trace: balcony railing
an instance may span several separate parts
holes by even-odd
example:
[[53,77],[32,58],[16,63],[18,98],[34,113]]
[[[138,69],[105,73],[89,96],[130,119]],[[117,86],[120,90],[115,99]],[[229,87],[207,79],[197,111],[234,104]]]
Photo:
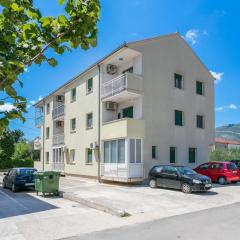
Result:
[[58,118],[62,116],[64,116],[65,112],[65,105],[63,104],[61,105],[60,105],[54,108],[52,112],[52,118],[54,119]]
[[41,116],[39,116],[35,118],[35,126],[37,127],[41,127],[43,124],[43,115]]
[[138,75],[130,73],[125,73],[103,84],[102,89],[102,96],[101,94],[102,99],[116,95],[125,90],[128,90],[134,92],[138,92],[142,91],[142,77]]
[[53,145],[59,145],[64,144],[64,139],[65,135],[63,134],[56,134],[52,136],[54,137],[53,138],[52,141]]

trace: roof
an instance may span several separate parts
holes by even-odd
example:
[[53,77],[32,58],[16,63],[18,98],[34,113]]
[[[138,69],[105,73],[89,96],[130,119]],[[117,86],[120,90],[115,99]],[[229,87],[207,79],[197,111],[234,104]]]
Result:
[[38,106],[39,104],[43,104],[45,99],[58,91],[62,88],[68,85],[78,78],[79,77],[85,74],[92,69],[100,64],[109,57],[113,55],[115,53],[121,50],[121,49],[129,47],[140,44],[145,44],[145,43],[158,40],[162,38],[171,37],[177,37],[182,40],[187,47],[191,50],[193,54],[201,64],[211,76],[215,81],[215,79],[211,74],[208,69],[200,59],[197,55],[187,43],[181,36],[178,32],[174,32],[176,33],[173,33],[162,35],[155,37],[144,39],[136,41],[128,42],[124,42],[115,49],[108,54],[103,57],[80,73],[74,77],[72,78],[64,84],[59,87],[55,90],[51,92],[41,100],[34,104],[34,107]]
[[229,140],[222,138],[215,138],[215,143],[229,144],[236,145],[240,145],[240,141]]

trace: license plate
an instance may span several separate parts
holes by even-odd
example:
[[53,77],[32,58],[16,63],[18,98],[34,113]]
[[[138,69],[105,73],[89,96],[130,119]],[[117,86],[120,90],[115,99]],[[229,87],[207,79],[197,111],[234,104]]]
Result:
[[206,184],[205,187],[211,187],[213,185],[210,184]]
[[25,183],[25,186],[34,186],[34,183]]

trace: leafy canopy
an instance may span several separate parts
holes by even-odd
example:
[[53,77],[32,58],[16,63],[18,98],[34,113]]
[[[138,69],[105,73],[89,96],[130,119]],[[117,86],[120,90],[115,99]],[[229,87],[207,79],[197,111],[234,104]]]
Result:
[[57,60],[53,57],[47,57],[46,52],[50,47],[56,54],[62,54],[66,51],[69,51],[78,47],[86,50],[90,47],[96,46],[97,40],[97,23],[99,19],[100,9],[99,0],[58,0],[59,4],[64,5],[65,13],[57,17],[49,16],[42,16],[40,10],[33,6],[33,0],[0,0],[0,7],[2,7],[2,11],[0,14],[0,107],[7,102],[11,102],[14,107],[11,111],[0,110],[0,133],[8,126],[10,119],[16,119],[25,120],[23,115],[26,111],[26,99],[18,94],[16,89],[17,83],[23,88],[23,83],[21,76],[25,69],[29,67],[33,64],[39,64],[46,62],[53,67],[57,65]]

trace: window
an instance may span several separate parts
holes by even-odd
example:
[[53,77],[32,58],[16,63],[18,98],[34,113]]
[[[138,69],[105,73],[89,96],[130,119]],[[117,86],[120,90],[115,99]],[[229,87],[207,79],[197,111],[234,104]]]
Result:
[[211,168],[214,169],[222,169],[223,168],[223,164],[221,163],[215,163],[211,165]]
[[175,73],[174,76],[174,80],[175,88],[182,89],[183,89],[183,76],[179,74]]
[[183,126],[183,112],[178,110],[175,110],[175,125],[178,126]]
[[170,163],[176,163],[176,147],[170,147]]
[[70,152],[70,163],[75,163],[75,149],[71,149]]
[[50,103],[47,103],[46,108],[46,114],[49,114],[50,112]]
[[71,91],[71,102],[77,101],[76,100],[76,88],[73,88]]
[[203,129],[204,127],[204,117],[201,115],[197,115],[196,118],[196,124],[197,126],[195,127]]
[[88,164],[92,164],[92,154],[93,150],[88,148],[87,147],[87,151],[85,152],[87,152],[86,157],[86,163]]
[[91,93],[93,90],[93,78],[91,78],[87,80],[87,93]]
[[141,155],[141,140],[139,139],[130,139],[129,145],[130,151],[130,163],[140,163],[142,162]]
[[93,128],[93,114],[92,113],[88,113],[86,117],[86,123],[87,127],[86,125],[87,129],[89,129]]
[[133,66],[129,67],[131,68],[125,69],[123,72],[122,70],[122,74],[129,73],[133,73]]
[[132,106],[122,109],[122,117],[125,118],[133,118],[133,106]]
[[46,152],[46,164],[49,164],[49,152]]
[[49,139],[50,135],[50,128],[48,126],[46,129],[46,139]]
[[76,129],[76,118],[74,118],[70,120],[70,129],[71,131],[75,131]]
[[196,94],[200,95],[204,95],[204,86],[203,82],[197,81],[196,82]]
[[197,169],[202,170],[207,170],[208,169],[210,165],[208,164],[204,164],[202,165]]
[[196,148],[189,148],[189,163],[195,163],[196,161]]
[[104,143],[104,163],[125,163],[125,139],[120,139],[116,140],[106,141]]
[[152,146],[152,159],[157,159],[157,146]]

